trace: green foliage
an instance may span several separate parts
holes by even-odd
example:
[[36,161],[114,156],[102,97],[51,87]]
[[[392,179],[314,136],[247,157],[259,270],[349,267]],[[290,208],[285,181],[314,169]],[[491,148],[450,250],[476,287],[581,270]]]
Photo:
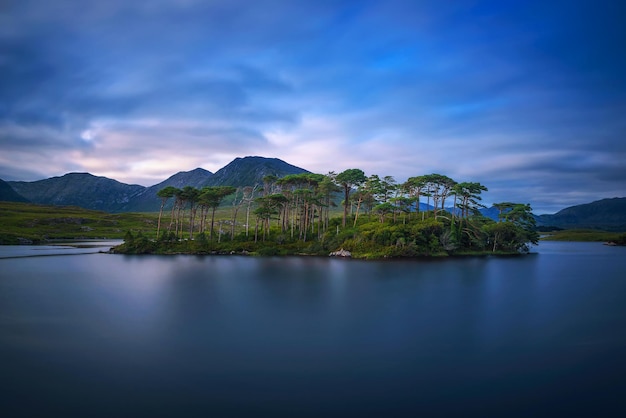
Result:
[[[94,225],[109,223],[118,227],[116,237],[125,237],[125,243],[116,248],[118,252],[137,254],[155,253],[164,254],[192,253],[197,254],[250,254],[265,255],[310,254],[324,255],[342,248],[351,252],[356,258],[436,256],[485,252],[506,253],[528,252],[530,243],[536,243],[539,237],[535,229],[535,219],[529,205],[506,202],[495,205],[501,209],[501,219],[498,223],[476,214],[481,198],[480,193],[488,189],[479,183],[459,183],[439,173],[410,178],[405,184],[397,185],[393,177],[366,176],[361,169],[348,169],[341,173],[324,175],[308,173],[291,175],[281,178],[271,173],[263,175],[264,187],[238,189],[228,186],[165,188],[156,193],[162,205],[158,215],[89,213],[81,209],[80,217],[66,215],[48,220],[46,224],[59,223],[80,227],[84,231],[92,231]],[[432,211],[411,214],[413,203],[418,204],[420,196],[427,197],[435,207]],[[41,228],[43,216],[25,222],[23,213],[19,225],[21,234],[33,223]],[[343,193],[343,211],[332,209],[339,190]],[[454,195],[455,213],[445,211],[447,197],[451,201]],[[170,213],[163,213],[164,204],[173,197]],[[3,240],[11,231],[0,229],[0,236]],[[224,204],[228,196],[234,196],[226,208]]]
[[330,252],[342,248],[351,252],[354,258],[379,258],[437,256],[483,252],[505,253],[509,254],[528,251],[528,244],[532,238],[531,233],[521,226],[509,221],[497,223],[485,218],[452,221],[442,217],[435,219],[429,216],[424,219],[410,219],[405,222],[394,222],[391,217],[385,218],[383,223],[376,215],[364,216],[357,227],[339,228],[338,233],[336,226],[341,224],[341,218],[331,219],[330,225],[336,225],[318,238],[314,233],[306,242],[281,230],[280,226],[272,225],[266,232],[265,241],[260,238],[255,242],[254,235],[248,237],[242,231],[233,238],[221,242],[209,241],[204,233],[197,234],[194,240],[170,240],[165,236],[148,244],[144,235],[137,234],[117,250],[121,252],[138,254],[151,252],[161,254],[189,253],[206,254],[238,254],[243,252],[264,256],[295,254],[305,254],[326,255]]
[[261,256],[275,256],[280,254],[280,252],[279,248],[273,245],[268,245],[259,249],[256,253]]
[[418,221],[413,224],[412,233],[416,235],[429,236],[439,236],[443,231],[444,226],[443,221],[432,218],[427,218],[422,221]]
[[127,231],[124,237],[124,243],[128,245],[133,245],[134,243],[135,238],[130,230],[128,231]]
[[158,246],[158,242],[153,240],[149,239],[140,232],[135,235],[133,235],[131,231],[127,231],[124,238],[124,243],[116,248],[118,252],[122,252],[128,254],[149,254],[154,253]]
[[360,185],[366,181],[367,179],[363,171],[359,169],[348,169],[338,174],[335,178],[335,182],[343,188],[344,194],[344,213],[342,221],[342,225],[345,227],[347,219],[347,212],[350,205],[350,192],[352,188]]
[[195,237],[196,242],[202,246],[205,246],[207,243],[208,245],[208,239],[205,233],[206,232],[202,232],[198,234]]
[[492,247],[492,252],[529,252],[529,243],[536,243],[537,239],[535,238],[536,232],[526,230],[513,222],[507,221],[505,222],[491,223],[483,227],[483,231],[487,234],[488,242]]

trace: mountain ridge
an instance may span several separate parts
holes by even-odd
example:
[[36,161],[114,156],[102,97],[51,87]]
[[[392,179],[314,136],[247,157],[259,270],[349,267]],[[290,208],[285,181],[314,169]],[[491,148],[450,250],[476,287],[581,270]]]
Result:
[[[309,171],[276,158],[270,158],[255,156],[237,157],[215,173],[199,168],[188,171],[181,171],[152,186],[130,185],[111,179],[86,173],[68,173],[64,175],[32,182],[18,181],[0,181],[0,200],[28,201],[32,203],[68,206],[77,206],[114,213],[125,212],[149,212],[158,211],[160,202],[156,194],[161,189],[168,186],[180,188],[187,186],[197,187],[230,185],[236,187],[262,184],[265,175],[274,175],[279,178],[289,174],[309,173]],[[610,231],[626,231],[626,197],[615,197],[567,207],[554,214],[546,214],[535,216],[538,226],[546,228],[553,227],[569,229],[574,228],[600,229]],[[499,211],[492,207],[479,210],[485,216],[497,220]],[[428,210],[425,203],[420,203],[420,210]]]
[[158,210],[158,205],[157,192],[162,189],[169,186],[180,188],[188,185],[193,187],[200,188],[208,185],[208,182],[214,174],[207,170],[201,168],[197,168],[189,171],[181,171],[173,175],[161,182],[151,186],[147,187],[136,195],[128,204],[120,208],[119,212],[129,212],[133,211],[142,212],[146,212]]
[[626,231],[626,197],[615,197],[602,199],[588,203],[568,207],[561,210],[554,214],[545,214],[536,216],[537,225],[545,227],[551,226],[565,229],[580,228],[599,229],[609,231]]
[[15,181],[7,182],[17,193],[33,203],[66,206],[79,206],[86,209],[101,210],[114,213],[118,207],[130,201],[131,198],[144,189],[144,186],[125,184],[112,179],[100,176],[95,176],[89,173],[82,173],[72,172],[64,175],[31,182]]
[[310,173],[309,171],[299,167],[294,166],[277,158],[268,158],[256,156],[242,157],[236,158],[227,165],[216,172],[211,178],[209,182],[210,186],[223,186],[227,185],[236,187],[245,186],[250,186],[263,183],[263,177],[270,175],[274,175],[278,177],[282,177],[288,174],[293,174]]
[[109,178],[88,173],[70,173],[32,182],[20,181],[5,182],[14,193],[33,203],[66,206],[75,206],[114,213],[125,212],[145,212],[158,211],[160,203],[156,193],[163,188],[169,186],[180,188],[187,186],[199,188],[207,186],[231,185],[237,187],[263,183],[263,177],[270,174],[280,177],[290,174],[309,173],[305,169],[291,165],[277,158],[270,158],[255,156],[248,156],[235,159],[215,173],[199,168],[188,171],[181,171],[152,186],[130,185]]

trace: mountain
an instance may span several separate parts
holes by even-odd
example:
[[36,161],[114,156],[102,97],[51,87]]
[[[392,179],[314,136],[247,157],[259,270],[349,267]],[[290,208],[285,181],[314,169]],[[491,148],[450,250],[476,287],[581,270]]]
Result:
[[[307,170],[294,166],[276,158],[267,158],[255,156],[241,158],[237,158],[215,173],[199,168],[189,171],[182,171],[173,175],[164,181],[149,187],[125,184],[105,177],[99,177],[86,173],[71,173],[61,176],[32,182],[16,181],[5,182],[0,179],[0,200],[19,201],[29,201],[33,203],[57,205],[70,205],[109,212],[151,212],[159,210],[160,200],[156,195],[158,191],[168,186],[180,188],[187,186],[197,187],[230,185],[236,187],[262,184],[265,176],[274,175],[280,178],[290,174],[310,173]],[[612,198],[566,208],[553,215],[541,215],[536,217],[538,226],[553,226],[561,228],[582,228],[601,229],[611,231],[626,231],[626,198]],[[484,216],[497,220],[499,211],[496,207],[480,209]],[[425,203],[420,203],[420,210],[429,210]]]
[[[493,206],[488,208],[482,208],[478,210],[481,215],[496,221],[500,220],[499,219],[500,210]],[[434,207],[432,205],[428,205],[424,203],[420,203],[420,211],[428,211],[433,210]],[[445,207],[445,211],[449,213],[459,215],[460,213],[460,209],[452,207]]]
[[177,173],[160,183],[149,187],[125,184],[105,177],[97,177],[88,173],[71,173],[61,176],[32,182],[16,181],[7,182],[14,192],[35,203],[57,205],[70,205],[109,212],[140,212],[159,211],[160,200],[156,195],[158,191],[168,186],[180,188],[187,186],[197,187],[229,185],[234,187],[262,184],[265,176],[270,174],[282,177],[289,174],[308,173],[308,171],[275,158],[254,157],[237,158],[214,174],[201,168]]
[[98,177],[88,173],[71,173],[61,176],[32,182],[14,181],[8,182],[14,191],[34,203],[69,206],[67,205],[77,206],[88,209],[100,210],[110,212],[117,212],[135,196],[146,187],[138,185],[129,185],[104,177]]
[[[214,175],[212,172],[201,168],[197,168],[190,171],[182,171],[173,175],[164,181],[148,188],[149,189],[156,188],[157,191],[165,187],[170,186],[178,188],[182,188],[186,186],[190,186],[198,188],[201,188],[209,184],[210,180]],[[155,196],[156,198],[156,191]]]
[[479,212],[484,216],[493,220],[497,221],[499,220],[500,210],[494,206],[492,206],[488,208],[483,208],[479,209]]
[[[160,201],[156,194],[160,190],[168,186],[180,188],[191,186],[198,188],[206,186],[251,186],[257,184],[263,184],[263,177],[271,174],[279,177],[283,177],[289,174],[308,173],[308,171],[289,164],[279,159],[254,156],[237,158],[213,174],[206,170],[200,168],[187,172],[179,172],[161,183],[147,188],[135,196],[120,211],[159,211]],[[170,207],[172,203],[170,201],[167,206]]]
[[583,228],[598,229],[610,231],[626,231],[626,198],[612,198],[595,201],[591,203],[578,205],[566,208],[552,215],[540,215],[536,217],[538,226],[554,226],[567,229],[576,228]]
[[19,194],[6,182],[0,179],[0,201],[26,202],[28,202],[28,200]]
[[292,174],[310,173],[307,170],[294,166],[276,158],[267,158],[255,156],[250,156],[242,158],[237,158],[214,174],[208,183],[212,186],[225,186],[225,185],[237,187],[244,186],[252,186],[256,184],[263,184],[263,177],[270,175],[274,175],[280,178]]
[[158,211],[160,206],[160,200],[157,195],[158,191],[168,186],[179,188],[190,186],[200,188],[209,185],[210,178],[214,175],[211,172],[201,168],[197,168],[190,171],[182,171],[175,174],[162,182],[152,186],[145,188],[137,194],[126,204],[121,207],[119,211],[124,212],[145,212]]

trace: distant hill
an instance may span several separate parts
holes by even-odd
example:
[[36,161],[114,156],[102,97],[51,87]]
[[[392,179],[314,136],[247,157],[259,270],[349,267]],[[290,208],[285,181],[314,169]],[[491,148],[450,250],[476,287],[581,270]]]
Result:
[[70,173],[62,176],[32,182],[12,181],[8,183],[17,193],[34,203],[68,206],[78,206],[83,208],[111,212],[116,212],[146,187],[138,185],[129,185],[104,177],[98,177],[88,173]]
[[28,202],[28,200],[16,192],[11,186],[11,185],[1,179],[0,180],[0,201],[23,202]]
[[252,186],[256,184],[263,184],[263,177],[270,175],[274,175],[280,178],[292,174],[310,173],[307,170],[294,166],[276,158],[267,158],[255,156],[250,156],[242,158],[237,158],[214,174],[209,181],[209,184],[213,186],[225,186],[225,185],[237,187],[244,186]]
[[484,216],[493,220],[497,221],[499,220],[500,210],[494,206],[490,206],[492,207],[478,209],[480,210],[478,211]]
[[[16,181],[5,182],[0,179],[0,200],[37,203],[51,205],[74,206],[113,213],[118,212],[151,212],[159,210],[160,202],[156,194],[161,189],[168,186],[180,188],[187,186],[197,187],[230,185],[236,187],[262,184],[264,176],[273,175],[280,178],[290,174],[310,173],[309,171],[287,163],[279,159],[254,156],[237,158],[215,173],[199,168],[189,171],[182,171],[155,185],[148,187],[126,184],[104,177],[98,177],[88,173],[71,173],[61,176],[32,182]],[[541,215],[536,217],[538,226],[552,226],[565,229],[580,228],[600,229],[610,231],[626,231],[626,198],[612,198],[566,208],[553,215]],[[484,216],[497,220],[499,212],[497,208],[492,207],[479,210]],[[427,210],[433,207],[420,202],[420,210]]]
[[182,171],[177,173],[160,183],[146,188],[133,197],[128,203],[120,207],[119,211],[124,212],[149,212],[159,210],[160,200],[157,196],[157,192],[162,189],[169,186],[180,188],[187,186],[199,188],[209,185],[209,181],[214,174],[200,167],[190,171]]
[[263,183],[263,177],[271,174],[280,178],[290,174],[306,173],[309,171],[289,164],[279,159],[252,156],[237,158],[213,174],[210,172],[200,168],[187,172],[179,172],[161,183],[147,188],[134,197],[120,211],[159,211],[160,201],[156,193],[165,187],[170,186],[181,188],[188,186],[199,188],[206,186],[232,186],[237,187],[250,186]]
[[7,193],[14,197],[19,195],[33,203],[53,205],[73,206],[109,212],[150,212],[159,210],[160,200],[155,193],[167,186],[181,188],[188,186],[196,187],[229,185],[234,187],[262,184],[265,176],[269,174],[281,177],[291,174],[308,173],[308,171],[275,158],[254,157],[237,158],[214,174],[199,167],[190,171],[182,171],[153,186],[129,185],[104,177],[97,177],[88,173],[70,173],[62,176],[31,182],[17,181],[5,182],[10,187]]
[[626,198],[612,198],[595,201],[591,203],[578,205],[566,208],[552,215],[540,215],[536,217],[538,226],[554,226],[567,229],[578,228],[583,228],[598,229],[610,231],[626,231]]

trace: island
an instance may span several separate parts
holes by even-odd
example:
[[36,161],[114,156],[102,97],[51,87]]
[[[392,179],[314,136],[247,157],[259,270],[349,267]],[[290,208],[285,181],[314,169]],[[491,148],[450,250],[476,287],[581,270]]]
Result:
[[365,175],[361,169],[349,169],[337,174],[331,173],[326,175],[310,173],[292,174],[280,178],[270,175],[264,176],[262,185],[244,187],[218,186],[176,188],[172,186],[165,187],[156,194],[161,201],[156,229],[151,233],[127,231],[123,243],[110,251],[117,254],[192,254],[301,255],[333,256],[370,259],[408,257],[438,257],[454,255],[525,254],[539,239],[530,204],[504,202],[493,204],[499,212],[497,221],[483,215],[478,210],[483,207],[481,193],[489,189],[478,182],[458,182],[445,175],[435,173],[412,177],[399,185],[391,176]]

